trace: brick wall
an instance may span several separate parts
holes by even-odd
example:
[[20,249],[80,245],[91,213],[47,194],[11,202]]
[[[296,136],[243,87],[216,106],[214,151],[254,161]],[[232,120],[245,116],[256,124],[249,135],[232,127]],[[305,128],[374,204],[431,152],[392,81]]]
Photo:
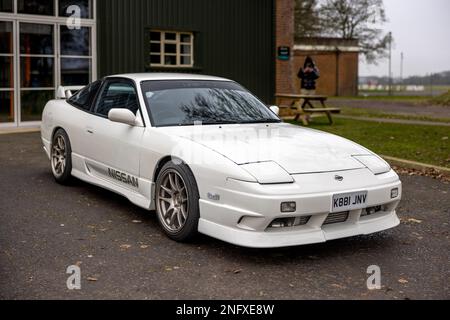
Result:
[[[277,59],[275,65],[276,73],[275,78],[276,84],[275,88],[276,93],[290,93],[294,92],[294,84],[291,77],[293,70],[294,59],[293,55],[294,37],[294,10],[295,0],[275,0],[275,49],[277,52],[279,46],[286,46],[291,48],[291,59],[285,61]],[[277,58],[277,53],[276,51],[275,56]]]
[[327,47],[332,49],[322,50],[294,50],[294,14],[295,0],[275,0],[275,57],[277,57],[277,51],[279,46],[286,46],[291,48],[291,59],[284,61],[276,58],[275,69],[275,93],[300,93],[300,80],[296,77],[300,67],[303,66],[306,56],[309,55],[315,60],[321,72],[321,76],[317,83],[317,93],[330,96],[348,96],[357,95],[358,71],[358,61],[359,57],[358,52],[350,51],[337,51],[332,48],[353,48],[358,46],[358,39],[322,38],[299,38],[300,43],[296,43],[304,46]]
[[320,78],[317,82],[317,94],[332,96],[350,96],[357,95],[358,71],[358,52],[340,52],[338,53],[334,51],[305,51],[295,50],[294,55],[292,71],[292,81],[294,84],[294,91],[291,92],[300,93],[300,81],[297,77],[298,70],[303,66],[306,56],[311,56],[314,60],[320,71]]

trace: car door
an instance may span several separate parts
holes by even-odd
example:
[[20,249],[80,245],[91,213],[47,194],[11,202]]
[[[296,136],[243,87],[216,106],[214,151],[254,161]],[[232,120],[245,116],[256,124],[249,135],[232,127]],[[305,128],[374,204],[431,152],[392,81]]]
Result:
[[74,109],[69,118],[68,116],[63,126],[69,136],[71,143],[73,162],[74,169],[83,171],[83,164],[80,158],[84,157],[86,152],[86,142],[89,138],[85,128],[86,124],[92,116],[90,112],[96,95],[101,87],[102,81],[98,80],[80,90],[65,101],[75,108]]
[[[93,106],[91,117],[85,126],[88,137],[85,148],[86,160],[87,168],[90,174],[104,180],[124,188],[130,189],[137,192],[139,189],[139,170],[140,148],[145,128],[143,121],[136,89],[133,81],[127,79],[117,78],[105,80]],[[115,122],[108,119],[108,112],[114,108],[125,108],[131,111],[137,116],[138,124],[133,126],[126,124]]]

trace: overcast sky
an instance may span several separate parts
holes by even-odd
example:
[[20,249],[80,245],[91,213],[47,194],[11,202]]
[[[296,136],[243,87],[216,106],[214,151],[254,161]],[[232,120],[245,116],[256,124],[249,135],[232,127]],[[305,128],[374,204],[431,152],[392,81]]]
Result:
[[[395,43],[392,55],[393,59],[392,66],[394,78],[400,76],[400,56],[402,51],[404,54],[404,76],[419,75],[424,75],[431,72],[450,71],[450,0],[384,0],[387,17],[389,21],[383,26],[386,31],[392,31]],[[387,60],[380,60],[377,65],[367,65],[361,62],[360,69],[360,76],[374,75],[388,75],[388,61]]]

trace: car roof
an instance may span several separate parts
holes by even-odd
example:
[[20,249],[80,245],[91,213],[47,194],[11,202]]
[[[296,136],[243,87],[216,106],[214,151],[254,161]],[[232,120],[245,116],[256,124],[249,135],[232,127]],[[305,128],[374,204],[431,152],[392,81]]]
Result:
[[225,78],[204,75],[198,74],[176,73],[166,72],[168,73],[136,73],[122,74],[112,75],[105,78],[116,77],[128,78],[138,82],[150,80],[195,80],[218,81],[232,81]]

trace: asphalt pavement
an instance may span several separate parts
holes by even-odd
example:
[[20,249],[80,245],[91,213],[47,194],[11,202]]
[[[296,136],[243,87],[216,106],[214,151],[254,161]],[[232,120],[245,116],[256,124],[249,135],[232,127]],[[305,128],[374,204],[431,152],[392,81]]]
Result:
[[[320,244],[276,249],[250,249],[235,246],[201,235],[191,244],[181,244],[167,239],[159,228],[155,214],[134,206],[121,196],[77,180],[65,187],[54,183],[47,158],[42,150],[39,133],[0,135],[0,299],[450,299],[450,185],[428,177],[416,176],[402,176],[404,196],[398,212],[402,222],[399,227],[373,235],[348,238]],[[71,265],[78,265],[81,270],[81,290],[68,290],[66,268]],[[381,290],[367,290],[367,268],[372,265],[380,266],[381,273]]]

